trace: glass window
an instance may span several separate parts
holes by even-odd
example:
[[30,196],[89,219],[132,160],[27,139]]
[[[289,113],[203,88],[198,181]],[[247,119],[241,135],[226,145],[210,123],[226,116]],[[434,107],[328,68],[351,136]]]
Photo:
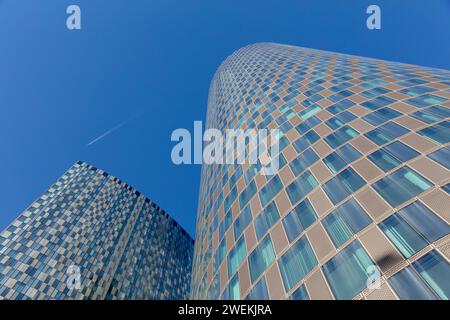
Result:
[[220,243],[218,248],[216,252],[215,259],[215,264],[217,270],[219,267],[226,255],[226,239],[224,238]]
[[300,155],[295,159],[291,161],[290,166],[295,176],[297,176],[317,161],[319,158],[314,151],[309,148],[308,149],[304,151],[304,153]]
[[362,156],[360,152],[355,149],[352,145],[348,144],[341,146],[337,151],[336,151],[339,156],[348,164],[358,159]]
[[429,157],[443,166],[450,170],[450,147],[445,147],[432,153],[427,156]]
[[333,148],[337,148],[346,142],[350,140],[358,135],[358,132],[348,126],[344,126],[339,129],[325,137],[325,141]]
[[448,117],[450,117],[450,110],[447,109],[441,106],[434,106],[418,111],[414,112],[411,116],[419,120],[428,124],[434,123],[442,120]]
[[333,213],[330,213],[322,222],[326,230],[330,236],[335,246],[338,247],[342,244],[346,242],[353,234],[352,232],[341,216]]
[[372,222],[368,215],[354,199],[350,199],[332,212],[323,220],[323,224],[329,235],[336,247],[338,247],[348,240],[355,234],[362,230]]
[[409,132],[409,130],[393,122],[389,122],[365,134],[365,136],[378,145],[382,145]]
[[368,267],[375,265],[361,246],[359,242],[355,240],[323,266],[324,273],[330,285],[336,299],[351,299],[367,287],[368,273]]
[[246,248],[245,244],[244,237],[241,237],[234,248],[230,250],[230,252],[228,258],[228,273],[229,277],[231,277],[244,260],[246,256]]
[[249,294],[247,295],[246,300],[269,300],[269,297],[266,284],[265,277],[262,277],[258,282],[253,288]]
[[304,138],[308,143],[310,145],[314,144],[314,143],[320,139],[319,135],[313,130],[311,130],[303,136],[303,140]]
[[401,93],[406,94],[412,96],[416,96],[425,93],[430,92],[435,90],[433,89],[428,87],[422,86],[414,86],[416,87],[407,88],[400,91]]
[[298,289],[294,291],[290,297],[291,300],[310,300],[305,285],[303,285],[298,288]]
[[444,186],[442,186],[442,189],[448,193],[450,194],[450,183],[449,183]]
[[275,175],[260,191],[259,193],[262,206],[265,207],[273,198],[282,188],[282,183],[278,175]]
[[391,141],[393,138],[390,136],[382,132],[378,129],[374,129],[365,134],[365,135],[367,138],[378,145],[382,145],[386,143]]
[[400,210],[398,213],[403,219],[423,236],[430,243],[435,241],[445,236],[450,233],[450,226],[436,215],[424,205],[419,201],[413,203]]
[[403,270],[399,272],[388,280],[391,285],[399,297],[403,300],[433,300],[437,299],[437,298],[430,288],[427,285],[424,281],[412,267],[408,267]]
[[374,189],[392,206],[395,207],[428,189],[433,185],[430,182],[406,166],[401,168],[395,172],[385,177],[373,184]]
[[241,209],[244,208],[254,195],[256,193],[257,189],[255,181],[252,181],[242,192],[239,197],[240,203],[240,207]]
[[240,292],[238,275],[237,273],[230,282],[228,286],[224,291],[223,296],[223,300],[239,300],[240,298]]
[[289,242],[291,242],[296,239],[298,235],[311,225],[317,219],[317,215],[311,205],[308,199],[306,199],[303,201],[283,219],[283,225],[287,235]]
[[279,214],[276,206],[274,202],[271,202],[255,220],[255,230],[259,241],[266,233],[279,219]]
[[393,122],[389,122],[379,127],[379,129],[383,132],[387,134],[393,138],[396,138],[401,136],[404,135],[409,132],[409,130]]
[[321,110],[322,110],[320,106],[316,105],[313,105],[300,112],[300,115],[303,120],[306,120],[314,115]]
[[307,275],[317,263],[317,261],[315,257],[311,247],[306,237],[302,237],[280,258],[279,263],[280,270],[286,291],[288,291],[297,283]]
[[333,114],[337,114],[355,105],[355,103],[350,100],[346,99],[344,99],[327,108],[328,111]]
[[448,300],[450,299],[450,266],[448,262],[443,258],[435,251],[432,251],[415,262],[413,266],[416,270],[441,299]]
[[275,254],[270,236],[268,234],[259,244],[250,255],[248,259],[250,272],[252,283],[254,283],[257,279],[275,259]]
[[323,159],[324,162],[333,173],[336,173],[346,165],[346,162],[339,156],[334,152],[332,153]]
[[283,225],[287,235],[289,242],[292,242],[303,230],[303,228],[296,212],[295,211],[291,211],[283,220]]
[[389,144],[383,148],[396,158],[403,162],[409,161],[411,159],[416,157],[420,154],[419,153],[403,143],[399,141],[396,141]]
[[351,113],[347,111],[345,111],[336,116],[336,117],[345,123],[347,123],[357,118],[356,116]]
[[426,128],[419,131],[417,133],[430,139],[438,143],[443,144],[450,142],[450,121],[445,121],[427,128]]
[[316,221],[317,217],[317,216],[309,200],[307,199],[306,199],[297,205],[297,206],[294,210],[298,217],[302,225],[303,229],[307,229],[310,225]]
[[401,115],[400,113],[391,109],[387,107],[382,109],[377,110],[370,114],[363,117],[363,119],[367,121],[369,123],[375,126],[378,126],[383,123],[390,120],[395,118]]
[[350,194],[360,189],[365,183],[365,181],[350,167],[340,173],[323,185],[325,191],[334,204],[336,204],[342,200]]
[[251,206],[247,206],[240,214],[236,220],[234,224],[234,230],[235,240],[237,240],[248,225],[252,220],[252,215],[250,207]]
[[224,201],[224,211],[227,212],[231,207],[235,200],[237,196],[237,190],[235,185],[231,190],[227,196]]
[[399,216],[397,214],[393,214],[382,222],[379,225],[381,229],[397,248],[406,258],[410,257],[420,250],[427,246],[427,243],[424,238],[419,235],[414,229]]
[[397,159],[389,153],[387,152],[382,148],[374,152],[367,157],[376,165],[381,169],[386,172],[400,165],[402,162]]
[[286,188],[289,197],[292,204],[295,204],[304,197],[315,188],[318,184],[316,180],[310,172],[311,171],[307,171],[299,177],[292,183]]
[[424,94],[424,95],[416,97],[406,100],[407,103],[413,106],[420,108],[429,106],[437,104],[439,104],[446,101],[444,98],[430,94]]
[[396,101],[392,99],[385,96],[380,96],[376,98],[362,103],[363,106],[370,110],[376,110],[380,108],[384,107],[395,102]]
[[325,123],[332,129],[334,130],[339,128],[340,127],[344,125],[344,123],[340,120],[335,117],[328,119]]

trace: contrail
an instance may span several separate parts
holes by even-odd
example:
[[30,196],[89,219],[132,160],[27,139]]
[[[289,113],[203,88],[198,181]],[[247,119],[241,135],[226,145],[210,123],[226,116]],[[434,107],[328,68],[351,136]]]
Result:
[[117,130],[131,122],[145,113],[145,110],[134,115],[127,119],[110,129],[105,132],[87,144],[86,146],[90,146]]

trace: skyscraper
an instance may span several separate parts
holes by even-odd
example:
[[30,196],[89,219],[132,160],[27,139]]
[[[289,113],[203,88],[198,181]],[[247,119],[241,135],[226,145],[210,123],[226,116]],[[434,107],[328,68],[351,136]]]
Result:
[[276,44],[255,44],[240,49],[225,60],[211,82],[208,106],[207,127],[222,130],[229,128],[279,128],[283,133],[280,142],[280,171],[272,176],[261,175],[259,165],[203,165],[200,189],[191,298],[207,299],[450,299],[450,293],[450,145],[450,72],[386,61]]
[[28,208],[0,234],[0,299],[185,299],[189,295],[193,248],[193,239],[161,208],[125,183],[105,172],[83,162],[78,162],[57,180],[55,184]]

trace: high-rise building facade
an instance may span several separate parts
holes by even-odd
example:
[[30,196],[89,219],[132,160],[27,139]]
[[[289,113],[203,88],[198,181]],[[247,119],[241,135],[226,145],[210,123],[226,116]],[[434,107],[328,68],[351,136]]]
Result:
[[193,247],[193,239],[161,208],[125,183],[105,172],[83,162],[77,162],[64,175],[0,234],[0,299],[188,299],[190,287]]
[[257,44],[242,48],[226,59],[219,68],[211,83],[206,127],[219,129],[278,128],[283,132],[280,142],[280,171],[271,177],[260,174],[260,165],[203,165],[200,189],[191,297],[201,299],[450,299],[450,293],[450,118],[450,71],[442,70],[283,45]]

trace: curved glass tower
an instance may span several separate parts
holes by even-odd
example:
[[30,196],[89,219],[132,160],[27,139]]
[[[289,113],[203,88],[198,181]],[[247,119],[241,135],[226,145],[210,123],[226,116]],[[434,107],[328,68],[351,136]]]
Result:
[[0,299],[22,300],[28,299],[188,299],[190,286],[193,248],[193,239],[160,207],[127,184],[103,171],[83,162],[77,162],[51,187],[0,234]]
[[262,176],[259,165],[203,165],[200,190],[191,298],[205,299],[450,299],[450,293],[450,145],[450,71],[441,70],[277,44],[255,44],[240,49],[225,60],[216,73],[211,83],[208,106],[207,127],[223,130],[230,128],[279,128],[283,133],[280,142],[280,170],[273,176]]

